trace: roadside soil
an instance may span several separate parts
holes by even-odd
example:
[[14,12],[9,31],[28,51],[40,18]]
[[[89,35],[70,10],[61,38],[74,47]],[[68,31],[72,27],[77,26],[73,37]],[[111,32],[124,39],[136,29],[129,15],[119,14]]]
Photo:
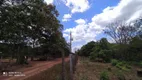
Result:
[[[13,72],[20,72],[26,76],[5,76],[1,75],[0,78],[0,80],[23,80],[34,75],[39,73],[52,67],[57,64],[61,63],[62,61],[62,59],[61,58],[57,58],[57,59],[50,61],[33,61],[29,62],[29,66],[27,65],[29,67],[24,67],[19,69],[17,68],[18,69]],[[69,58],[65,58],[66,63],[68,60],[69,62]]]

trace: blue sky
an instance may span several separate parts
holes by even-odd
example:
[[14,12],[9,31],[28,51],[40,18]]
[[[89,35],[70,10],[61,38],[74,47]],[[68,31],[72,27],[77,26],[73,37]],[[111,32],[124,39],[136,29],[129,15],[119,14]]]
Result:
[[99,40],[103,37],[107,37],[110,42],[113,42],[113,39],[103,33],[103,30],[106,29],[106,25],[114,21],[120,20],[124,20],[129,21],[134,20],[142,16],[142,0],[45,0],[47,4],[52,4],[56,5],[56,7],[59,13],[60,14],[58,18],[64,26],[63,34],[67,41],[68,43],[69,39],[69,34],[70,30],[72,32],[73,42],[73,51],[79,48],[83,45],[90,41],[95,41]]

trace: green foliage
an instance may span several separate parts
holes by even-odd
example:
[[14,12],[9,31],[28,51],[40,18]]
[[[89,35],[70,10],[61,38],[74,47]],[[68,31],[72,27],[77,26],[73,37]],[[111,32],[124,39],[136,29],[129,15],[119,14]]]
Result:
[[139,61],[139,66],[142,67],[142,60],[140,63]]
[[130,60],[137,61],[138,61],[138,62],[142,60],[142,39],[141,39],[138,37],[134,37],[130,43],[130,45],[128,51],[130,55],[131,53],[130,58]]
[[91,52],[89,57],[91,61],[94,61],[98,58],[103,59],[105,63],[106,62],[110,62],[110,61],[112,57],[112,52],[113,54],[112,50],[108,50],[110,49],[110,45],[107,40],[106,38],[103,38],[99,41],[101,42],[96,42],[96,44],[94,48],[92,48],[92,52]]
[[123,61],[124,62],[118,62],[116,65],[116,67],[120,69],[125,71],[129,71],[129,69],[131,69],[130,65]]
[[111,62],[112,66],[116,66],[118,64],[118,60],[114,59],[112,59]]
[[97,57],[97,53],[91,52],[89,58],[91,61],[95,61]]
[[99,58],[101,58],[106,62],[110,62],[110,61],[112,57],[111,52],[112,54],[111,50],[101,50],[98,55]]
[[[89,43],[83,46],[79,51],[79,54],[81,54],[85,56],[88,56],[88,54],[90,55],[89,58],[91,61],[95,61],[97,59],[103,59],[104,62],[110,62],[110,61],[112,58],[120,60],[129,61],[138,61],[138,62],[142,60],[142,40],[141,38],[136,36],[137,37],[132,38],[132,39],[129,44],[121,44],[111,43],[111,44],[107,42],[108,41],[104,38],[103,38],[99,41],[95,43],[94,44],[94,48],[92,45],[90,49],[89,47],[91,45],[88,45],[93,42],[91,42]],[[88,48],[86,48],[86,45],[88,46]]]
[[[45,4],[43,0],[27,0],[20,4],[17,5],[13,4],[9,4],[10,2],[6,4],[5,5],[2,1],[0,4],[0,5],[4,5],[0,7],[0,31],[0,43],[1,41],[0,48],[0,52],[2,52],[4,56],[5,55],[13,56],[17,58],[18,64],[20,61],[20,63],[24,61],[23,59],[24,59],[23,56],[30,56],[32,57],[38,54],[38,56],[43,56],[47,57],[47,55],[56,55],[60,54],[64,52],[67,55],[70,51],[69,52],[69,47],[62,35],[63,26],[59,23],[61,22],[57,18],[59,14],[54,5],[49,5]],[[31,47],[33,48],[27,49],[27,47]],[[38,53],[38,49],[40,49],[40,52]],[[5,45],[6,46],[1,46],[1,45]],[[12,51],[7,51],[7,50],[11,50]],[[23,58],[19,58],[20,57],[21,57]]]
[[99,42],[100,47],[102,50],[106,50],[104,49],[108,50],[109,49],[109,45],[108,47],[109,43],[106,38],[102,38]]
[[81,56],[85,56],[88,57],[92,51],[92,50],[95,46],[96,43],[93,41],[90,42],[83,46],[82,47],[79,52],[80,57]]
[[104,72],[101,72],[100,76],[100,80],[109,80],[108,72],[106,71],[102,71]]
[[105,62],[110,62],[110,61],[112,57],[112,51],[110,50],[102,50],[100,51],[99,52],[99,53],[92,52],[90,55],[90,57],[89,57],[91,61],[95,61],[97,58],[101,59]]

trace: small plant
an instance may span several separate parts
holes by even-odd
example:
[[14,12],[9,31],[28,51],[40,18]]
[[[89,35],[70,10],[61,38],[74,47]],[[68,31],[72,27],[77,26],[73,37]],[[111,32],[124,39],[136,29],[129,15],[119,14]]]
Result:
[[131,69],[131,66],[127,64],[126,63],[126,68],[129,69]]
[[106,68],[109,70],[107,71],[111,71],[111,67]]
[[117,63],[116,67],[122,70],[129,71],[130,68],[131,70],[131,66],[129,65],[125,62],[121,62]]
[[118,80],[126,80],[124,74],[123,76],[122,71],[118,71],[117,76]]
[[101,72],[100,76],[100,80],[109,80],[108,72],[106,71],[102,71],[104,72]]
[[86,76],[84,76],[80,79],[83,80],[88,80],[88,77]]
[[118,62],[116,65],[117,68],[121,69],[124,64],[122,63],[124,62]]
[[139,66],[142,67],[142,61],[140,61]]
[[112,59],[111,62],[112,66],[116,66],[118,62],[118,60],[114,59]]

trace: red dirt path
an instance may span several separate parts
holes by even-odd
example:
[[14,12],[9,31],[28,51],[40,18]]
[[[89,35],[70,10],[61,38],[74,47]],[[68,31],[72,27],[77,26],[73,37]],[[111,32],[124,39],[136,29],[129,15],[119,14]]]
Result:
[[[36,61],[32,63],[32,62],[30,63],[35,64],[31,66],[33,67],[22,68],[18,70],[14,71],[17,72],[21,72],[26,76],[14,76],[10,77],[6,76],[0,76],[0,80],[23,80],[29,77],[39,73],[52,67],[57,64],[61,63],[63,61],[61,60],[63,59],[60,58],[56,59],[52,61]],[[65,58],[65,61],[69,61],[69,58]]]

